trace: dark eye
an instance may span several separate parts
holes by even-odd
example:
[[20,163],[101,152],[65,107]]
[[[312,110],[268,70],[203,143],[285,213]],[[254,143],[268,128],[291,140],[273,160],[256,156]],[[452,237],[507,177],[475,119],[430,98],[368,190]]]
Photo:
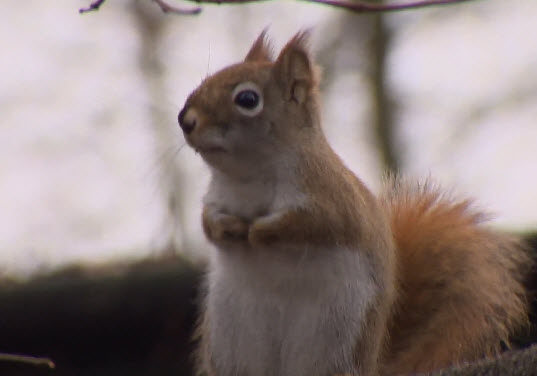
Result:
[[241,91],[236,95],[234,99],[234,103],[246,109],[252,110],[253,109],[259,104],[259,96],[255,91],[251,90],[245,90]]
[[259,86],[253,82],[248,81],[238,84],[233,91],[231,97],[236,110],[243,115],[249,117],[253,117],[261,113],[263,109],[263,97],[262,92]]

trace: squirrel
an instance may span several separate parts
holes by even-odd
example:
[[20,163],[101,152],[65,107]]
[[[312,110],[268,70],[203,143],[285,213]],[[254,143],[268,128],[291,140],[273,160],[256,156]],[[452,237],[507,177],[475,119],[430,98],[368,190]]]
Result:
[[205,234],[215,248],[210,259],[198,329],[197,370],[207,376],[269,376],[395,375],[430,371],[497,354],[510,343],[508,337],[528,324],[528,302],[522,282],[531,260],[524,245],[518,238],[496,232],[483,225],[484,215],[473,207],[472,201],[449,196],[432,183],[414,183],[399,177],[388,178],[382,193],[376,196],[346,167],[328,143],[321,127],[319,101],[319,70],[309,54],[309,31],[296,33],[275,58],[264,30],[252,45],[244,60],[207,77],[189,96],[177,119],[187,142],[210,167],[212,177],[203,202],[202,224]]

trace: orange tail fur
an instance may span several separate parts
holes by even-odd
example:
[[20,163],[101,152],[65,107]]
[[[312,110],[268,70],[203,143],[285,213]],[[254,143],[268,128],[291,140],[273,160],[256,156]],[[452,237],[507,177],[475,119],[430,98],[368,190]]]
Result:
[[466,200],[458,201],[448,197],[430,183],[410,185],[403,180],[391,179],[382,201],[389,213],[398,250],[398,280],[399,296],[390,327],[390,336],[383,374],[388,375],[429,371],[455,364],[497,354],[503,346],[509,346],[509,336],[515,331],[527,325],[527,301],[522,282],[530,266],[530,259],[523,244],[516,238],[496,233],[483,225],[484,215],[472,208],[472,203]]

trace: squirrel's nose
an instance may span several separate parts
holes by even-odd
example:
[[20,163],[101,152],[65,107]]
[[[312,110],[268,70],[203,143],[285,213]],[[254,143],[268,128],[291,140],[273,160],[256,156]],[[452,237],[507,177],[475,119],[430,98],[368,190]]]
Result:
[[180,126],[185,134],[189,134],[193,131],[196,126],[198,122],[197,115],[194,109],[189,109],[185,106],[180,112],[178,116],[178,121]]

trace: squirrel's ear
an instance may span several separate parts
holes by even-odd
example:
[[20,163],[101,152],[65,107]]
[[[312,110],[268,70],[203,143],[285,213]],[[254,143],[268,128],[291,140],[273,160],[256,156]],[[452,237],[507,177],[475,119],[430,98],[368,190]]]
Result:
[[300,104],[306,100],[309,93],[315,88],[317,80],[313,63],[310,58],[308,47],[310,35],[310,31],[301,31],[292,38],[281,51],[274,65],[274,72],[276,80],[284,90],[287,99],[292,100]]
[[272,61],[272,49],[269,41],[266,36],[267,28],[265,28],[253,44],[249,51],[244,60],[246,62],[268,62]]

